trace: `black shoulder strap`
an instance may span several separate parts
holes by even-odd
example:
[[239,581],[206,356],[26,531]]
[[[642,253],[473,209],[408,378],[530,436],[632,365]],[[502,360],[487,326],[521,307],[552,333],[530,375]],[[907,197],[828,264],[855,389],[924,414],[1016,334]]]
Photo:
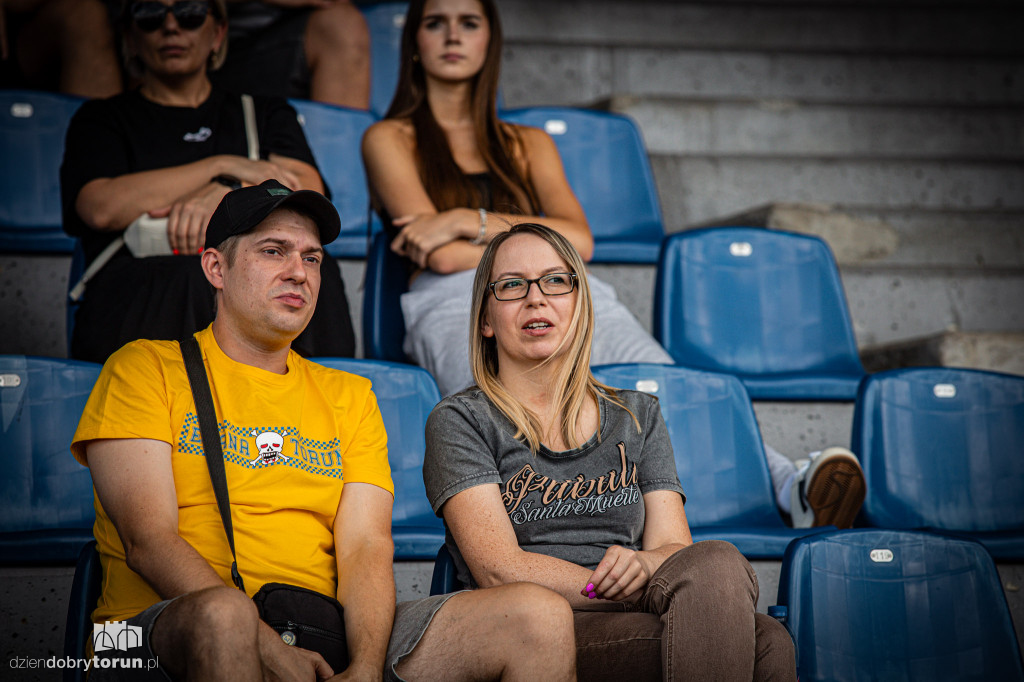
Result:
[[229,499],[218,425],[209,383],[198,342],[192,335],[186,340],[179,342],[195,404],[205,458],[210,475],[222,521],[233,557],[231,568],[232,580],[237,588],[244,591],[244,585],[237,566]]

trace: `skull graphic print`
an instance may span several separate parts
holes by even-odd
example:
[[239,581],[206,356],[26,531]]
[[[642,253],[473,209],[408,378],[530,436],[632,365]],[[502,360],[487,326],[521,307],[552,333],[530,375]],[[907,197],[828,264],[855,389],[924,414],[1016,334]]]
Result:
[[289,458],[282,451],[284,440],[283,436],[276,432],[272,431],[265,431],[257,434],[254,431],[258,455],[250,461],[263,465],[271,465],[276,463],[280,459],[284,460]]

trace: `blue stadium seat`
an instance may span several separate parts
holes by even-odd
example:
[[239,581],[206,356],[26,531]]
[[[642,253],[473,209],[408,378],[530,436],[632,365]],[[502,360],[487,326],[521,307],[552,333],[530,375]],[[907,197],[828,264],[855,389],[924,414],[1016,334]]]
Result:
[[[102,590],[102,569],[96,542],[92,541],[84,546],[78,558],[69,600],[64,643],[64,657],[76,660],[86,659],[86,639],[93,634],[91,615],[96,606]],[[86,677],[85,671],[80,669],[65,669],[63,676],[64,682],[85,682]]]
[[0,252],[26,252],[71,253],[73,241],[62,230],[61,200],[59,182],[59,170],[62,162],[66,129],[71,118],[84,99],[53,93],[9,90],[0,92],[0,211]]
[[859,382],[864,375],[838,270],[827,243],[816,237],[760,228],[727,227],[693,230],[670,235],[663,244],[656,281],[654,311],[654,335],[679,364],[738,375],[753,400],[854,400]]
[[1024,376],[954,368],[907,368],[875,374],[863,381],[854,412],[852,446],[861,459],[868,490],[860,521],[866,525],[885,528],[924,528],[963,533],[981,541],[997,560],[1024,560]]
[[444,540],[443,522],[433,513],[428,501],[422,477],[422,470],[425,447],[424,430],[427,418],[433,408],[441,399],[437,386],[428,372],[415,366],[381,361],[335,358],[312,358],[315,362],[371,379],[388,436],[388,454],[395,486],[392,534],[394,539],[396,560],[432,560]]
[[719,539],[731,542],[749,559],[780,559],[791,540],[823,529],[792,529],[785,524],[778,511],[761,439],[752,406],[741,383],[733,376],[687,369],[679,366],[651,364],[619,364],[594,367],[593,372],[597,379],[613,387],[647,392],[657,395],[673,446],[678,474],[687,496],[686,513],[694,540]]
[[458,582],[454,561],[445,544],[437,552],[433,569],[430,590],[430,596],[449,593],[464,588]]
[[982,545],[973,541],[910,531],[855,529],[814,535],[794,541],[787,550],[781,570],[778,600],[796,645],[799,678],[803,682],[838,680],[853,682],[884,680],[960,680],[1024,680],[1018,644],[996,566]]
[[7,355],[0,357],[0,440],[3,444],[4,474],[0,479],[0,504],[4,512],[0,519],[0,565],[73,563],[84,545],[93,538],[92,529],[95,518],[92,483],[89,471],[75,461],[68,449],[86,402],[101,369],[98,364],[70,360]]
[[380,2],[360,8],[367,22],[370,36],[371,66],[370,110],[378,116],[383,116],[389,107],[397,86],[399,70],[401,40],[408,4],[404,2]]
[[370,237],[367,227],[369,222],[373,234],[381,229],[380,221],[370,209],[368,187],[361,155],[361,140],[366,129],[376,121],[376,117],[369,112],[302,100],[291,100],[290,104],[297,110],[306,136],[320,170],[332,195],[332,201],[340,214],[341,230],[339,237],[327,247],[328,254],[337,258],[365,258]]
[[585,212],[595,243],[593,263],[656,263],[664,233],[660,205],[646,150],[638,127],[630,118],[616,114],[580,109],[553,107],[535,107],[500,112],[501,118],[509,122],[544,129],[551,135],[559,151],[567,178]]
[[408,278],[405,262],[390,250],[387,235],[382,232],[374,236],[366,265],[362,317],[364,357],[395,362],[406,362],[406,355],[402,348],[405,334],[405,324],[400,302],[401,294],[408,290]]

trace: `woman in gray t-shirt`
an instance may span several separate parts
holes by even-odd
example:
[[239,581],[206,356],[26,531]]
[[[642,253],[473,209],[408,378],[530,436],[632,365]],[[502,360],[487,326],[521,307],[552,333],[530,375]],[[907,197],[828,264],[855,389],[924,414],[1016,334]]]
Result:
[[476,271],[471,312],[470,359],[477,386],[441,401],[428,419],[424,480],[433,509],[446,520],[448,545],[462,583],[473,588],[528,581],[551,588],[570,602],[576,616],[577,670],[580,679],[673,679],[679,677],[722,680],[796,679],[793,645],[784,627],[755,610],[758,583],[748,563],[731,544],[715,541],[692,543],[669,437],[655,397],[632,391],[617,391],[594,380],[589,368],[594,313],[583,261],[562,235],[541,225],[521,224],[491,240]]

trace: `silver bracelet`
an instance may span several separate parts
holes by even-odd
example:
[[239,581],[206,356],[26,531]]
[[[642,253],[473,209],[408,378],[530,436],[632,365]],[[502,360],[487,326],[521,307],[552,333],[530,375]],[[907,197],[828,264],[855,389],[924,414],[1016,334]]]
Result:
[[487,220],[487,212],[483,207],[479,209],[480,222],[478,235],[474,238],[470,240],[470,243],[474,245],[479,245],[483,243],[486,234]]

